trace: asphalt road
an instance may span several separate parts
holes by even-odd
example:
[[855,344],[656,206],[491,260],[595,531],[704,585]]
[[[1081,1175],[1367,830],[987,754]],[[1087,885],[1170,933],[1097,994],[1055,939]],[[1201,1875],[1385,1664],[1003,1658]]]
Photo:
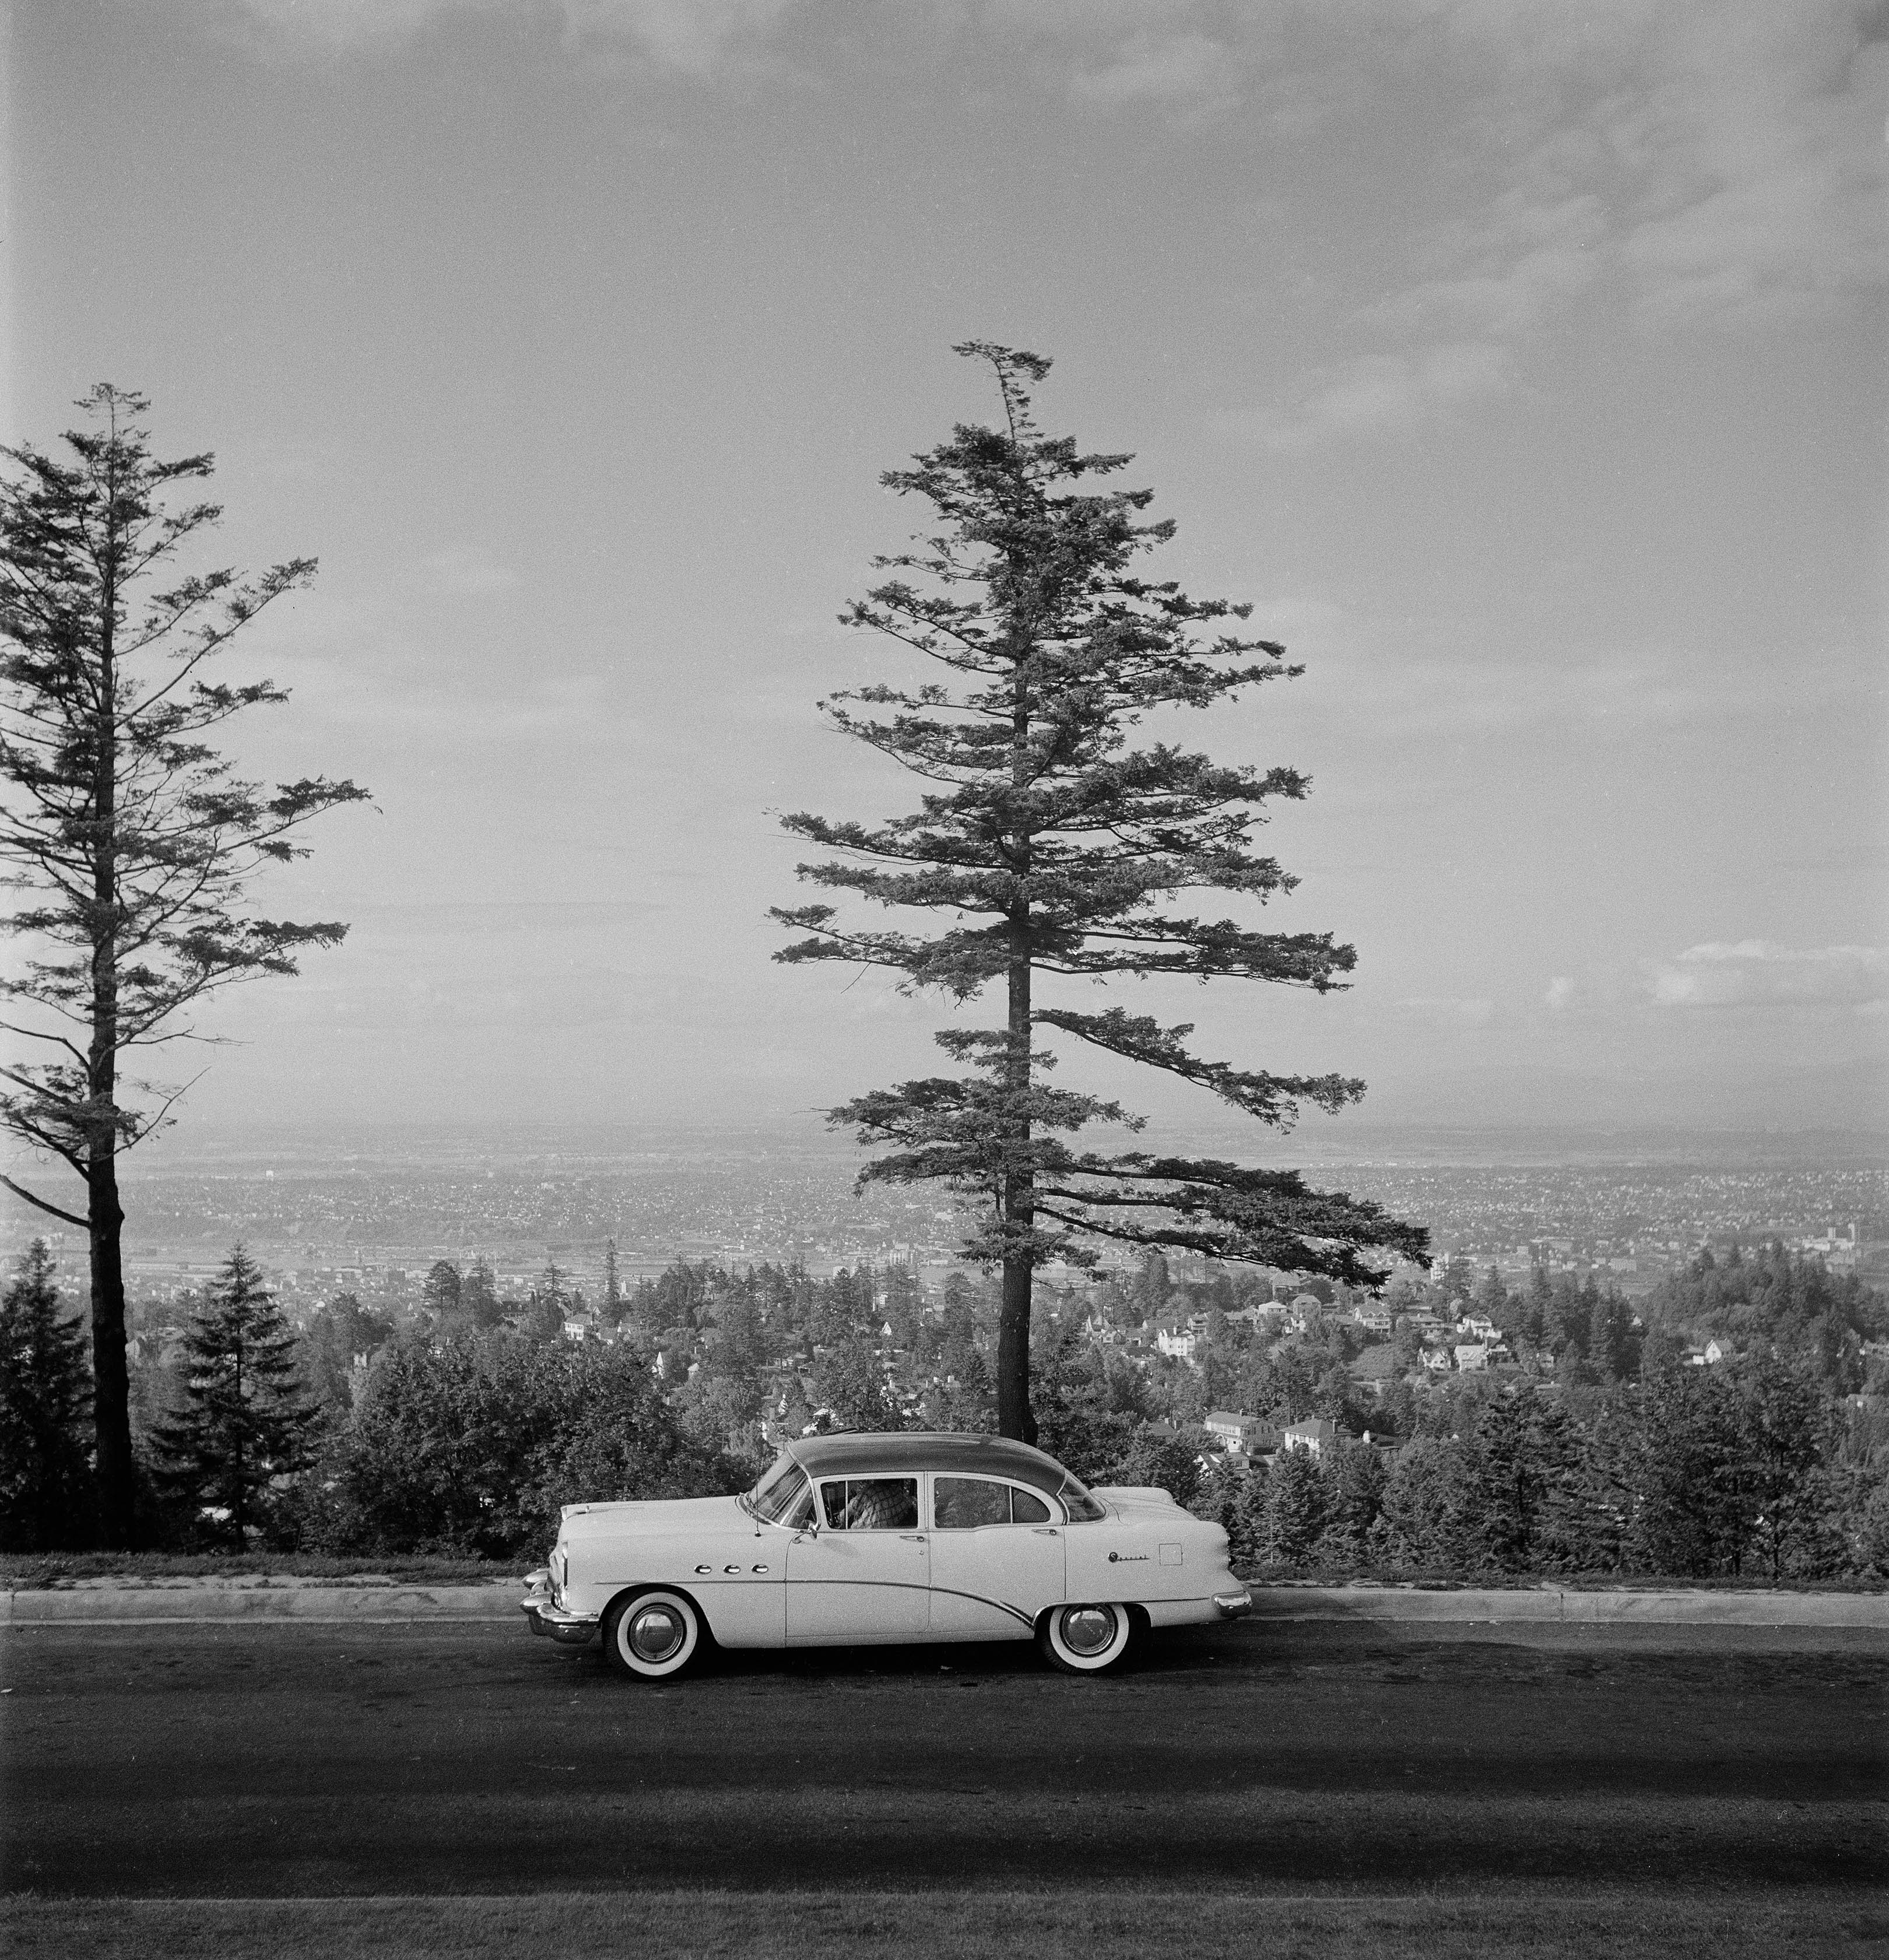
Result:
[[1044,1672],[1028,1647],[733,1656],[700,1677],[658,1687],[619,1682],[594,1650],[574,1653],[502,1626],[329,1628],[294,1624],[13,1629],[0,1640],[0,1789],[6,1890],[61,1894],[227,1896],[473,1893],[634,1887],[1212,1886],[1294,1892],[1622,1887],[1708,1892],[1881,1888],[1889,1875],[1889,1659],[1880,1634],[1728,1629],[1463,1628],[1248,1623],[1172,1637],[1134,1674],[1098,1682]]

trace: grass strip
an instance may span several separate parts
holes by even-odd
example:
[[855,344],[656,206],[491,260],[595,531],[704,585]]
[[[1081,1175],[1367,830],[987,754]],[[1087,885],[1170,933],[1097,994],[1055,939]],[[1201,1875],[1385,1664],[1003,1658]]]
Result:
[[8,1898],[0,1903],[0,1946],[15,1960],[82,1953],[97,1960],[324,1960],[329,1955],[376,1960],[510,1960],[535,1943],[564,1960],[634,1954],[645,1960],[866,1960],[866,1956],[921,1955],[927,1960],[1126,1960],[1147,1954],[1210,1960],[1243,1951],[1279,1960],[1506,1960],[1509,1956],[1581,1956],[1581,1960],[1768,1960],[1881,1952],[1889,1934],[1889,1913],[1879,1901],[1826,1895],[1656,1896],[1623,1893],[1340,1898],[1083,1890],[1046,1892],[628,1892],[479,1897],[200,1900]]

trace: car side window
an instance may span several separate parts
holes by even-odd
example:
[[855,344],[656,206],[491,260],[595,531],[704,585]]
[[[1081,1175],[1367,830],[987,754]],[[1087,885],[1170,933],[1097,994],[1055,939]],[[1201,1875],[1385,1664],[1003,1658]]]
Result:
[[917,1484],[916,1478],[830,1479],[820,1485],[823,1516],[828,1529],[834,1531],[883,1530],[915,1531],[917,1523]]
[[933,1479],[933,1528],[940,1530],[967,1530],[1010,1522],[1010,1487],[988,1479],[940,1476]]
[[933,1479],[933,1528],[940,1530],[965,1530],[1008,1523],[1036,1525],[1049,1522],[1051,1514],[1047,1504],[1038,1497],[1016,1487],[984,1478],[938,1477]]

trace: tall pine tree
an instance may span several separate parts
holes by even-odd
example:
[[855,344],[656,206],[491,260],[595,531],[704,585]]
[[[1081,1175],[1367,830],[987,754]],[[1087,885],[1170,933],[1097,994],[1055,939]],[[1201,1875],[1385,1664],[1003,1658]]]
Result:
[[829,1118],[892,1149],[866,1166],[864,1180],[938,1181],[978,1207],[965,1256],[1002,1271],[997,1383],[1000,1433],[1032,1439],[1029,1341],[1033,1272],[1050,1258],[1093,1263],[1092,1236],[1378,1284],[1380,1252],[1422,1256],[1427,1236],[1367,1202],[1308,1188],[1298,1173],[1213,1160],[1078,1148],[1076,1134],[1097,1122],[1142,1127],[1120,1104],[1048,1085],[1044,1028],[1194,1083],[1267,1125],[1289,1128],[1304,1101],[1336,1112],[1363,1093],[1351,1077],[1274,1076],[1199,1058],[1186,1045],[1191,1026],[1044,1002],[1042,976],[1237,978],[1325,991],[1341,985],[1355,954],[1328,934],[1275,934],[1175,909],[1182,891],[1215,891],[1263,903],[1296,881],[1251,845],[1267,801],[1302,797],[1309,783],[1293,769],[1226,765],[1162,740],[1131,746],[1143,717],[1178,708],[1204,708],[1290,673],[1278,644],[1237,635],[1248,609],[1139,578],[1135,559],[1173,536],[1172,523],[1140,520],[1153,492],[1089,488],[1131,461],[1039,431],[1026,390],[1050,365],[1034,354],[975,342],[956,351],[990,362],[1001,393],[1003,428],[965,427],[885,484],[933,505],[940,528],[913,552],[876,562],[892,574],[847,616],[937,663],[944,679],[848,690],[825,705],[836,727],[893,757],[935,786],[914,813],[873,825],[799,813],[784,819],[790,832],[841,855],[799,867],[813,884],[934,915],[929,933],[854,929],[824,903],[776,911],[777,920],[806,934],[777,958],[873,963],[963,1002],[1000,982],[1007,1011],[1001,1029],[944,1030],[936,1039],[968,1073],[900,1083],[833,1109]]
[[282,703],[288,695],[267,679],[236,685],[215,678],[215,660],[262,609],[310,581],[314,561],[292,559],[249,579],[226,568],[186,574],[176,561],[221,514],[215,504],[172,500],[213,469],[207,454],[161,461],[149,449],[144,397],[100,383],[81,403],[94,425],[65,434],[65,459],[26,447],[0,450],[14,470],[0,481],[0,877],[21,896],[0,929],[21,936],[25,954],[0,973],[1,1030],[27,1047],[0,1063],[0,1128],[72,1171],[85,1189],[78,1211],[3,1176],[0,1185],[89,1235],[96,1479],[101,1537],[113,1548],[132,1545],[135,1510],[118,1159],[161,1124],[180,1091],[130,1077],[138,1057],[192,1032],[189,1015],[207,996],[240,980],[295,974],[302,949],[337,944],[346,928],[337,922],[297,924],[246,913],[245,889],[256,871],[306,855],[295,834],[322,812],[364,797],[355,784],[316,777],[269,787],[240,779],[207,737],[248,708]]
[[317,1412],[304,1396],[294,1335],[263,1282],[260,1271],[240,1245],[234,1248],[185,1340],[185,1405],[180,1417],[156,1426],[159,1484],[186,1507],[205,1532],[223,1536],[238,1551],[269,1516],[271,1487],[276,1478],[307,1468]]
[[88,1542],[91,1526],[91,1476],[87,1446],[91,1388],[84,1332],[78,1322],[65,1315],[50,1255],[43,1240],[35,1239],[18,1262],[14,1278],[0,1301],[0,1551],[37,1551],[79,1547]]

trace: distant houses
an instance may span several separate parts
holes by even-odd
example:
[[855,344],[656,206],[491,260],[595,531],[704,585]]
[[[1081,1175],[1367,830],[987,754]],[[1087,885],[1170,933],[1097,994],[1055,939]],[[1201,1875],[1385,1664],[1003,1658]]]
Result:
[[1339,1433],[1334,1423],[1321,1418],[1281,1426],[1263,1418],[1242,1412],[1216,1410],[1207,1413],[1202,1424],[1207,1435],[1220,1443],[1226,1454],[1251,1460],[1271,1458],[1284,1451],[1299,1450],[1317,1458],[1336,1443]]
[[1258,1416],[1223,1410],[1208,1411],[1203,1424],[1208,1433],[1220,1441],[1228,1454],[1251,1459],[1274,1454],[1282,1446],[1283,1432],[1278,1426]]

